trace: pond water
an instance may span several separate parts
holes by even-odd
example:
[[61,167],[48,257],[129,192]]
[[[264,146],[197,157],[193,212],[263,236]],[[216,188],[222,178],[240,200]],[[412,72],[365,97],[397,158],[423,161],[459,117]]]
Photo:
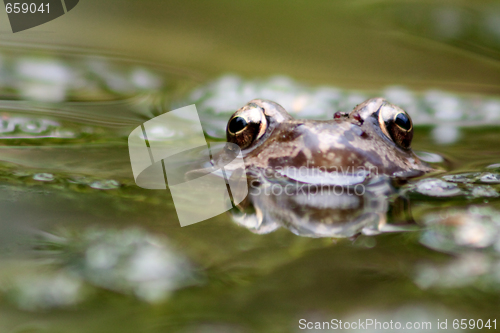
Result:
[[[323,45],[326,18],[321,14],[329,5],[323,2],[311,7],[295,2],[278,21],[293,18],[303,25],[302,33],[312,37],[308,44],[294,45],[294,38],[304,40],[293,27],[274,28],[283,35],[282,50],[272,43],[279,37],[270,37],[264,44],[271,55],[263,56],[261,71],[257,69],[256,50],[239,44],[236,31],[220,31],[260,3],[232,7],[220,1],[209,12],[214,19],[223,18],[224,24],[214,24],[207,30],[223,44],[237,43],[231,51],[248,52],[248,57],[217,59],[218,50],[207,55],[214,67],[208,66],[203,54],[184,58],[190,38],[198,40],[199,20],[189,29],[175,20],[182,31],[168,30],[178,49],[168,61],[170,66],[141,52],[135,60],[105,55],[105,37],[97,37],[95,53],[28,45],[4,45],[0,50],[0,204],[3,212],[0,227],[0,332],[300,332],[299,320],[324,322],[335,318],[350,322],[371,318],[383,322],[432,322],[432,332],[446,319],[451,330],[454,318],[497,322],[500,286],[500,101],[498,94],[498,66],[500,7],[492,2],[477,8],[466,2],[460,7],[387,2],[357,2],[339,5],[333,16],[344,17],[334,27],[352,28],[341,41],[346,47],[350,38],[394,40],[389,28],[399,32],[398,39],[442,55],[431,61],[406,45],[394,49],[399,56],[407,54],[424,73],[436,71],[430,83],[400,72],[408,63],[398,63],[377,82],[380,68],[389,58],[380,55],[351,74],[344,68],[329,82],[321,69],[329,66],[327,56],[314,53],[313,61],[306,59],[310,48],[325,50],[333,45]],[[127,142],[130,132],[146,121],[178,107],[196,104],[208,142],[223,143],[226,123],[232,113],[254,97],[276,100],[297,118],[330,119],[337,110],[348,111],[366,99],[379,95],[407,110],[416,125],[412,148],[439,171],[403,182],[372,183],[376,206],[367,209],[379,217],[373,224],[325,231],[323,214],[310,225],[288,211],[292,206],[321,212],[324,204],[295,196],[281,201],[264,195],[251,213],[235,209],[203,222],[180,228],[170,190],[145,190],[134,184]],[[151,3],[139,17],[147,27],[162,27]],[[120,7],[114,22],[130,21],[137,4]],[[263,28],[247,37],[265,40],[267,20],[281,8],[270,6]],[[335,60],[352,69],[350,51],[336,53]],[[362,26],[374,30],[370,33],[359,30],[359,21],[376,14],[382,19],[363,21]],[[275,212],[274,219],[260,220],[256,211]],[[189,15],[200,18],[208,8],[199,8]],[[124,27],[121,38],[137,38]],[[184,4],[173,4],[174,12],[183,13]],[[303,60],[303,69],[289,65]],[[165,128],[180,137],[179,128]],[[181,42],[174,38],[174,32],[184,36]],[[295,56],[286,52],[296,46]],[[371,326],[370,332],[385,331]],[[182,70],[188,64],[195,70]]]

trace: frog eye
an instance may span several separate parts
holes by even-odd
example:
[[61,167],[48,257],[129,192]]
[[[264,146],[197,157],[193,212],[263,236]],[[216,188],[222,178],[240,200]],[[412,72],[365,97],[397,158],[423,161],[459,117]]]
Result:
[[389,104],[384,104],[379,111],[379,125],[384,134],[400,147],[404,149],[409,149],[410,147],[413,136],[413,127],[411,119],[407,113],[399,107]]
[[263,109],[255,105],[249,104],[248,105],[237,111],[230,119],[228,123],[226,133],[228,142],[235,143],[242,149],[248,148],[251,144],[263,136],[267,127],[267,121]]
[[233,118],[232,119],[229,123],[228,127],[228,131],[233,134],[235,134],[243,130],[247,127],[248,123],[247,122],[243,117],[237,116]]
[[405,131],[410,131],[412,127],[412,125],[411,121],[409,117],[406,113],[401,112],[396,115],[394,119],[395,124],[402,130]]

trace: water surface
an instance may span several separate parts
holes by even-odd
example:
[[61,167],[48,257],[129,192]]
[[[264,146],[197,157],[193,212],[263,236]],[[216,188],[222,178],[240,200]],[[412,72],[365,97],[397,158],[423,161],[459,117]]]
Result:
[[[326,24],[335,18],[322,13],[330,5],[322,2],[312,7],[295,2],[276,21],[293,19],[301,28],[283,25],[280,31],[269,18],[283,7],[271,6],[262,15],[263,27],[219,30],[258,7],[258,3],[228,8],[218,4],[209,10],[202,6],[186,15],[223,22],[202,30],[204,20],[195,20],[190,30],[176,21],[163,24],[155,13],[141,16],[145,26],[164,29],[178,49],[162,60],[162,46],[152,47],[153,42],[130,43],[136,57],[118,57],[107,54],[104,35],[93,41],[96,51],[81,53],[79,49],[2,44],[0,75],[0,175],[2,218],[0,237],[0,328],[7,332],[125,332],[163,331],[199,332],[299,331],[299,318],[322,322],[335,318],[350,320],[372,317],[382,320],[427,321],[461,318],[493,320],[497,314],[500,279],[499,253],[500,165],[500,100],[498,93],[498,31],[495,5],[451,7],[388,2],[344,4],[338,8],[339,24]],[[139,124],[174,108],[196,103],[208,140],[223,141],[225,123],[233,111],[255,97],[274,99],[297,117],[328,120],[337,110],[348,111],[368,97],[382,96],[408,110],[416,125],[412,148],[441,168],[440,172],[395,185],[393,195],[387,198],[387,225],[395,227],[353,238],[346,234],[335,238],[301,233],[283,223],[265,233],[238,222],[236,210],[182,229],[179,225],[170,192],[140,189],[133,181],[126,138]],[[370,37],[390,43],[391,49],[375,48],[372,63],[351,56],[376,44]],[[128,4],[107,24],[129,20],[137,5]],[[208,33],[214,38],[199,45],[201,52],[186,58],[190,45]],[[421,24],[439,14],[456,25]],[[332,31],[349,30],[340,40],[344,48],[334,48]],[[419,45],[438,57],[431,61],[409,45]],[[138,38],[124,27],[121,40]],[[175,40],[171,26],[183,27],[176,32],[183,35]],[[365,27],[380,27],[368,35]],[[171,5],[182,13],[184,4]],[[382,56],[396,49],[394,58]],[[266,38],[271,27],[277,34]],[[415,20],[402,19],[411,12]],[[405,199],[401,209],[397,196]]]

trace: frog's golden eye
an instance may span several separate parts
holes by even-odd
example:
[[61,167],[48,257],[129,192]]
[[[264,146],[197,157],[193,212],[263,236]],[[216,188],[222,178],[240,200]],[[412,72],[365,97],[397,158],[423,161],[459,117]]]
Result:
[[248,148],[253,143],[261,137],[265,133],[267,126],[267,121],[263,110],[255,105],[249,104],[236,112],[230,119],[228,123],[226,133],[228,142],[235,143],[242,149]]
[[239,132],[245,129],[248,125],[247,121],[242,117],[238,116],[237,116],[233,118],[232,119],[229,123],[228,127],[228,131],[233,134],[237,134]]
[[398,113],[394,118],[394,123],[402,130],[407,132],[411,130],[412,129],[412,125],[411,121],[409,117],[406,113],[400,112],[402,113]]
[[393,141],[400,147],[404,149],[409,149],[410,147],[413,136],[413,127],[411,119],[407,113],[399,107],[389,104],[384,104],[379,111],[379,125],[384,134]]

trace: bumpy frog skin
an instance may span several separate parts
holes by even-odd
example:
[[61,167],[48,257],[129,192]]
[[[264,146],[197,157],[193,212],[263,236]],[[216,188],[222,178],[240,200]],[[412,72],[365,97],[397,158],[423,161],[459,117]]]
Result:
[[226,130],[228,142],[237,144],[242,150],[247,169],[262,169],[292,167],[323,168],[327,171],[349,170],[355,172],[360,169],[369,170],[371,174],[385,174],[389,175],[432,171],[430,167],[416,157],[410,147],[413,134],[413,127],[410,117],[403,109],[388,103],[384,98],[373,98],[359,105],[350,113],[336,113],[333,120],[322,121],[294,119],[283,107],[271,101],[255,99],[234,113],[230,119]]

